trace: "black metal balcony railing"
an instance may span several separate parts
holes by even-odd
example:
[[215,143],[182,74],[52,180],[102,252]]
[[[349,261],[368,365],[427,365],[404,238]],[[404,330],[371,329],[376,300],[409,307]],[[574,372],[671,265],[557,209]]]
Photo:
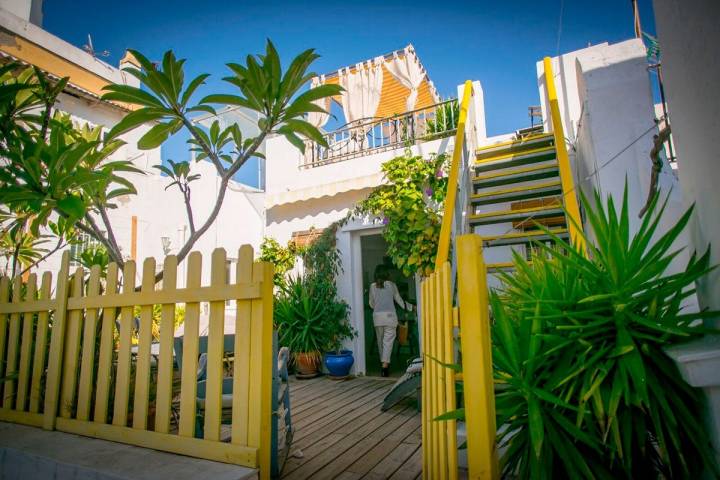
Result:
[[366,119],[350,123],[337,130],[324,134],[328,147],[322,146],[311,140],[307,140],[304,157],[301,161],[301,168],[311,168],[346,160],[371,153],[375,153],[421,142],[454,135],[457,126],[459,111],[457,99],[451,99],[431,106],[386,118]]

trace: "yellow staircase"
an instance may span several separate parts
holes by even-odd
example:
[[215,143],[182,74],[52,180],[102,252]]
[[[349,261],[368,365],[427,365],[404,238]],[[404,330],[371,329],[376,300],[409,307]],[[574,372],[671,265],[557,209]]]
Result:
[[[553,134],[531,131],[526,134],[518,133],[514,139],[506,142],[478,148],[472,168],[471,187],[468,221],[474,232],[481,236],[485,248],[499,247],[526,248],[534,241],[546,241],[549,237],[538,225],[544,226],[560,237],[569,238],[568,220],[563,209],[563,192],[557,155]],[[511,268],[510,251],[497,255],[505,261],[487,264],[490,273]]]
[[[421,314],[423,363],[422,386],[422,429],[423,479],[459,479],[456,381],[462,378],[462,399],[466,446],[467,470],[461,474],[467,478],[497,480],[500,475],[496,439],[495,396],[492,366],[491,326],[488,287],[493,273],[512,268],[510,249],[527,248],[535,241],[548,240],[550,233],[567,239],[584,250],[579,208],[567,151],[550,58],[545,58],[544,67],[552,132],[544,132],[538,127],[518,131],[512,139],[506,142],[475,148],[473,135],[465,136],[466,119],[473,118],[473,87],[471,82],[466,82],[462,99],[434,271],[421,284]],[[454,365],[459,365],[463,377],[457,376]],[[473,123],[469,122],[468,132],[473,132]]]
[[[481,147],[476,149],[472,172],[467,221],[473,232],[480,235],[488,258],[487,271],[493,273],[512,268],[510,248],[528,255],[532,242],[549,240],[550,236],[540,226],[544,227],[556,236],[582,243],[579,209],[558,106],[554,82],[548,83],[548,96],[552,122],[555,127],[551,133],[543,132],[541,126],[518,131],[512,140]],[[493,254],[494,247],[507,247],[504,252]],[[551,74],[552,70],[546,58],[545,72]]]

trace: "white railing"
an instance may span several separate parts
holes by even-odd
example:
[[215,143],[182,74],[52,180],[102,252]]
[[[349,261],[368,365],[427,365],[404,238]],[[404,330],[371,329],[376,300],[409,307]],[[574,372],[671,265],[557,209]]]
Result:
[[418,142],[455,135],[459,113],[458,99],[451,99],[443,102],[402,114],[384,118],[365,119],[348,124],[337,130],[324,134],[328,146],[325,147],[307,139],[305,153],[301,163],[301,168],[310,168],[346,160],[368,154],[414,144]]

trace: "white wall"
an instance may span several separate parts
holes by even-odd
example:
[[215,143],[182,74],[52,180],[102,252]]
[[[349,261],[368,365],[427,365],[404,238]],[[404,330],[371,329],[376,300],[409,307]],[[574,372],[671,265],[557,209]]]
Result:
[[24,20],[39,26],[42,26],[43,16],[43,0],[0,0],[0,9],[3,9]]
[[[720,64],[715,46],[720,42],[720,29],[717,24],[720,17],[720,3],[715,0],[654,0],[657,28],[662,50],[663,73],[672,134],[678,160],[678,172],[686,203],[696,203],[695,217],[691,227],[692,240],[696,250],[703,251],[710,245],[712,264],[720,264],[720,216],[717,211],[720,204],[720,157],[716,132],[720,131],[720,100],[716,94],[720,81]],[[716,269],[698,284],[698,294],[701,306],[716,310],[720,309],[720,270]]]
[[[570,143],[571,162],[574,170],[576,186],[590,197],[596,188],[604,197],[612,196],[618,209],[621,203],[625,183],[627,179],[631,230],[636,232],[642,222],[638,215],[646,201],[650,185],[652,162],[649,155],[653,144],[653,137],[658,131],[644,45],[638,38],[610,45],[603,44],[576,51],[552,59],[558,98],[566,136]],[[681,188],[667,161],[663,157],[663,166],[658,183],[662,196],[671,195],[659,227],[659,235],[672,227],[685,210]],[[546,129],[550,120],[547,104],[543,63],[537,62],[538,80]],[[690,252],[686,251],[675,260],[668,273],[681,271],[686,265]],[[676,242],[678,248],[690,245],[687,233]]]

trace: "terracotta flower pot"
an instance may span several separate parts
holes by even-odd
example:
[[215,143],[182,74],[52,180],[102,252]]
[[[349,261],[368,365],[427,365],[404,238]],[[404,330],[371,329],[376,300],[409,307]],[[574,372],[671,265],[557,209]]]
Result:
[[296,376],[299,378],[312,378],[319,375],[319,365],[320,363],[318,354],[312,353],[299,353],[295,355],[295,360],[297,372]]
[[408,335],[409,331],[408,324],[406,323],[400,323],[398,326],[397,333],[398,343],[401,345],[407,345],[408,341]]

